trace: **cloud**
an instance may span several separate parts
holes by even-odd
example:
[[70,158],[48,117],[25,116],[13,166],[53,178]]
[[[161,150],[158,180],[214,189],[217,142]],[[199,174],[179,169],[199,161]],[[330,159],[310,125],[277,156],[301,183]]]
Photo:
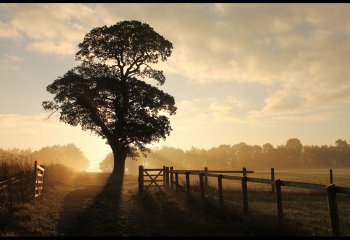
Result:
[[91,30],[92,26],[101,24],[100,19],[94,13],[93,9],[86,5],[80,4],[1,4],[0,9],[1,10],[11,15],[7,22],[0,22],[0,30],[4,30],[0,36],[15,39],[27,37],[29,41],[26,47],[29,50],[38,52],[42,54],[52,54],[64,56],[67,55],[73,55],[77,50],[77,45],[83,38],[86,33]]
[[122,20],[136,19],[147,23],[157,31],[172,42],[174,46],[173,53],[166,63],[159,64],[158,67],[172,73],[176,73],[197,84],[210,84],[224,82],[255,83],[275,90],[265,99],[263,108],[254,110],[263,115],[292,111],[295,115],[312,108],[326,108],[342,103],[350,103],[350,95],[348,67],[350,52],[350,24],[347,4],[234,4],[225,3],[221,4],[19,4],[1,4],[0,10],[7,13],[8,17],[0,22],[0,37],[17,39],[21,36],[29,39],[25,49],[43,54],[51,54],[63,56],[72,55],[76,52],[78,44],[91,29],[105,24],[110,25]]
[[58,42],[46,40],[41,40],[43,41],[39,41],[33,42],[29,44],[28,45],[26,49],[28,50],[37,52],[43,54],[49,54],[62,56],[69,55],[73,55],[77,50],[77,49],[74,45],[69,42],[59,41]]
[[235,81],[243,83],[250,82],[261,84],[267,86],[280,86],[265,100],[266,104],[260,111],[284,111],[308,108],[315,106],[321,102],[328,107],[329,103],[338,101],[339,96],[345,101],[350,102],[350,94],[347,84],[349,80],[348,75],[348,63],[350,54],[350,26],[347,5],[339,4],[228,4],[138,4],[98,5],[98,10],[109,16],[118,16],[118,19],[137,19],[149,23],[157,31],[174,43],[173,55],[169,59],[166,67],[168,71],[180,74],[195,83],[205,84]]
[[19,70],[19,65],[23,60],[23,58],[18,56],[15,54],[6,54],[0,57],[0,70],[5,70],[7,69],[15,71]]
[[9,114],[0,114],[0,132],[20,132],[24,134],[27,133],[35,133],[38,127],[43,128],[52,128],[50,127],[59,128],[64,128],[68,126],[59,122],[57,117],[53,116],[52,118],[48,119],[48,114],[42,113],[43,114],[31,115]]
[[177,103],[178,110],[176,115],[170,118],[173,122],[174,129],[179,130],[179,129],[183,130],[184,129],[191,130],[194,126],[197,128],[207,128],[209,124],[214,124],[226,122],[230,123],[233,122],[243,122],[244,116],[239,115],[237,110],[241,109],[246,108],[249,104],[243,100],[239,99],[234,96],[227,96],[224,98],[206,98],[200,99],[196,98],[191,100],[187,99],[182,100]]
[[211,99],[210,108],[210,112],[214,122],[242,122],[242,115],[237,114],[237,109],[241,108],[247,105],[248,104],[244,101],[239,99],[233,96],[228,96],[223,100]]
[[234,124],[238,126],[251,127],[260,126],[264,127],[279,126],[285,126],[285,124],[304,123],[310,122],[315,123],[324,123],[336,118],[342,114],[341,108],[337,105],[337,109],[333,107],[315,106],[310,103],[308,107],[303,108],[303,102],[298,102],[300,92],[296,90],[294,91],[281,90],[274,95],[266,99],[263,109],[259,109],[251,103],[239,98],[235,96],[228,96],[216,98],[208,98],[187,100],[182,100],[177,104],[178,108],[178,114],[170,118],[175,131],[192,131],[193,128],[200,129],[204,129],[211,127],[228,126],[225,124]]
[[190,100],[189,99],[185,99],[180,101],[176,104],[178,108],[177,112],[175,116],[174,116],[170,118],[174,120],[174,126],[178,129],[189,129],[193,127],[193,124],[196,124],[200,122],[206,122],[211,119],[209,113],[205,112],[202,111],[202,107],[205,103],[205,99],[201,99],[195,98]]
[[0,23],[0,37],[3,38],[9,38],[11,39],[19,37],[20,34],[19,33],[17,30],[18,29],[13,28],[13,27],[8,25],[8,24],[1,22]]

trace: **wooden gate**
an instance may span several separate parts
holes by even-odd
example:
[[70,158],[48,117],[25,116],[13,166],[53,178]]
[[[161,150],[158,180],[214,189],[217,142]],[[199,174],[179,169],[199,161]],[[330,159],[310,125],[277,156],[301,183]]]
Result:
[[139,180],[138,178],[139,184],[139,190],[143,192],[143,188],[154,187],[160,187],[164,186],[164,179],[165,181],[164,174],[165,173],[164,169],[146,169],[142,167],[144,166],[139,166]]
[[45,169],[43,165],[38,165],[37,161],[35,161],[34,164],[34,196],[35,198],[41,195],[41,192],[43,188],[44,174]]

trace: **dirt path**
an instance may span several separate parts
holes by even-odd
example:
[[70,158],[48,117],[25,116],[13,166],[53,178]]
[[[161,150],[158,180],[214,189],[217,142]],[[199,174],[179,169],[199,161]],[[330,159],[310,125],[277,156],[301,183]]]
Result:
[[137,178],[126,176],[122,185],[122,187],[114,182],[107,181],[106,177],[94,174],[94,177],[90,177],[85,186],[72,191],[65,197],[57,229],[58,235],[69,236],[226,236],[249,236],[256,235],[260,236],[281,235],[285,235],[294,236],[293,232],[279,231],[283,228],[271,228],[271,226],[263,226],[255,220],[243,219],[239,214],[229,213],[210,204],[170,192],[166,192],[157,190],[151,191],[146,191],[143,195],[138,192]]
[[110,189],[117,186],[106,186],[106,181],[91,181],[85,186],[69,193],[65,198],[58,226],[58,231],[59,235],[100,236],[143,236],[166,235],[178,235],[173,230],[171,226],[167,226],[162,222],[161,218],[152,212],[150,212],[151,208],[147,209],[147,203],[138,192],[137,177],[125,177],[121,191],[117,189]]

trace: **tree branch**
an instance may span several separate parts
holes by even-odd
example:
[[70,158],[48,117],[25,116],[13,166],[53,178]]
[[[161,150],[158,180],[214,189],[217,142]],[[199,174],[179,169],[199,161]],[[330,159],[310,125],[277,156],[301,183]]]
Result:
[[78,103],[79,102],[90,111],[91,117],[94,122],[100,127],[103,133],[109,141],[113,137],[112,133],[105,124],[98,114],[98,109],[91,104],[84,96],[78,96],[77,99]]

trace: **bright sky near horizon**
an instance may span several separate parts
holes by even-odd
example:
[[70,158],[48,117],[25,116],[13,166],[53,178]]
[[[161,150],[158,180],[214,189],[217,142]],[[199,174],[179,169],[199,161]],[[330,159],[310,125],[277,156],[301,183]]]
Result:
[[104,140],[89,132],[58,122],[57,118],[46,119],[49,113],[43,110],[41,103],[54,97],[46,91],[46,86],[78,64],[74,60],[78,45],[92,28],[111,25],[123,20],[138,20],[149,24],[157,32],[173,43],[173,53],[167,62],[158,64],[158,69],[163,69],[167,80],[161,88],[175,97],[178,113],[170,118],[173,130],[167,139],[152,146],[166,145],[188,149],[193,146],[202,148],[242,142],[261,145],[268,142],[274,145],[284,144],[290,138],[299,138],[304,145],[331,145],[339,138],[349,141],[350,103],[350,4],[237,4],[233,3],[217,4],[74,4],[22,4],[0,4],[0,148],[29,148],[37,150],[45,146],[72,143],[79,147],[90,161],[89,171],[98,171],[98,164],[111,150]]

